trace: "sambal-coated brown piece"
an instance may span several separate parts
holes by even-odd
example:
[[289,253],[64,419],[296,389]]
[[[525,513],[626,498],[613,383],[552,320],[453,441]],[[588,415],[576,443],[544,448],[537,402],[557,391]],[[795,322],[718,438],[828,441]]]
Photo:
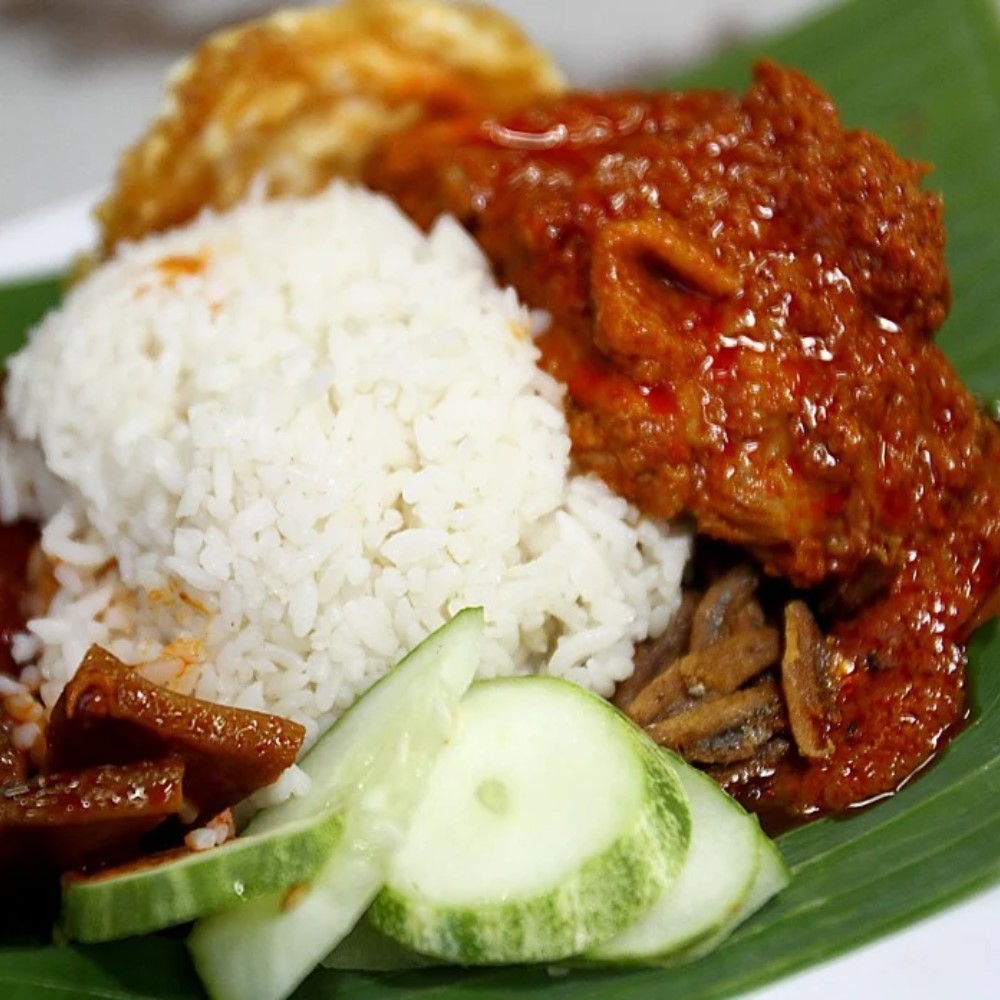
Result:
[[82,769],[97,763],[126,763],[177,755],[186,763],[184,786],[187,812],[205,820],[276,780],[294,761],[305,735],[302,725],[270,714],[224,706],[180,694],[150,682],[102,648],[92,647],[53,709],[48,732],[48,768],[53,771]]
[[690,510],[704,532],[750,548],[767,568],[803,587],[893,565],[917,518],[939,526],[954,495],[964,496],[984,458],[977,409],[929,338],[947,314],[948,294],[939,199],[920,190],[921,166],[904,162],[868,133],[844,132],[830,100],[800,74],[764,65],[745,99],[714,92],[647,94],[575,94],[506,118],[466,119],[414,128],[373,159],[369,177],[425,227],[446,210],[463,220],[494,263],[499,277],[553,317],[553,329],[542,341],[545,364],[568,385],[575,459],[652,514],[671,517]]
[[92,864],[102,865],[136,856],[141,838],[168,818],[181,812],[184,800],[184,762],[175,756],[161,760],[120,766],[105,765],[76,772],[35,777],[22,783],[11,784],[0,789],[0,873],[26,868],[53,871],[85,868]]
[[700,532],[747,548],[764,569],[822,597],[831,714],[810,738],[814,757],[784,756],[752,791],[793,811],[840,808],[893,789],[927,759],[963,713],[964,641],[994,595],[1000,578],[1000,430],[978,407],[932,339],[949,306],[941,202],[919,186],[925,170],[866,132],[845,130],[830,99],[802,74],[764,63],[744,98],[719,92],[570,94],[503,117],[485,114],[423,124],[392,138],[370,162],[367,179],[426,227],[442,212],[454,213],[482,245],[498,276],[553,319],[540,341],[545,366],[568,386],[567,411],[575,460],[653,516],[693,515]]

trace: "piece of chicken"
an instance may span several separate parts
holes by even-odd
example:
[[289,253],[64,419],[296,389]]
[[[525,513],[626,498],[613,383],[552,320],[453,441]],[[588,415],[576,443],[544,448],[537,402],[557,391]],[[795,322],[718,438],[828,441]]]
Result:
[[123,156],[114,189],[98,209],[104,255],[122,240],[131,240],[184,223],[207,207],[223,209],[241,200],[255,183],[264,194],[312,194],[335,177],[356,177],[372,145],[387,134],[423,118],[477,107],[510,108],[564,90],[563,78],[550,57],[531,45],[509,18],[486,8],[434,0],[352,0],[334,7],[285,11],[214,34],[172,73],[163,107],[147,134]]
[[962,642],[997,588],[1000,565],[1000,437],[932,340],[949,304],[940,200],[920,189],[923,166],[904,161],[877,137],[843,128],[831,100],[800,73],[764,64],[745,98],[716,93],[567,95],[510,115],[476,115],[417,126],[390,140],[371,160],[367,177],[425,227],[441,212],[455,213],[483,247],[500,277],[553,319],[541,342],[544,364],[568,386],[567,410],[576,460],[654,516],[693,515],[701,532],[747,547],[768,572],[822,591],[834,609],[827,680],[838,709],[827,722],[831,757],[779,773],[773,787],[793,808],[840,807],[892,788],[925,759],[962,712]]
[[372,162],[368,177],[425,227],[445,210],[459,216],[491,258],[499,277],[553,317],[553,328],[542,342],[545,362],[568,386],[575,457],[649,512],[669,518],[690,510],[705,532],[751,548],[768,569],[804,586],[895,565],[917,519],[940,524],[951,496],[963,496],[978,474],[981,426],[975,405],[928,337],[946,315],[948,295],[939,200],[918,190],[921,167],[899,160],[879,139],[843,130],[828,99],[800,75],[764,66],[746,99],[714,93],[642,95],[572,95],[516,115],[432,123],[393,139]]

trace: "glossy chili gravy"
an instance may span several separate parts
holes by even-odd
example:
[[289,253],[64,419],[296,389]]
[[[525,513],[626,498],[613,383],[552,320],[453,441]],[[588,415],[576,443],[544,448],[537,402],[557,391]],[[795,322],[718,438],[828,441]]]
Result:
[[486,252],[498,277],[553,320],[540,342],[543,365],[568,386],[567,411],[575,460],[652,516],[693,516],[700,533],[741,546],[769,573],[807,590],[823,629],[824,757],[793,753],[734,789],[752,804],[801,812],[845,807],[895,788],[933,753],[963,713],[964,642],[990,608],[1000,580],[1000,431],[981,411],[932,339],[949,307],[941,201],[920,186],[927,167],[904,160],[867,132],[844,129],[829,97],[798,72],[763,63],[744,97],[715,92],[571,94],[514,114],[469,116],[417,126],[390,141],[371,162],[367,178],[426,228],[443,211],[456,215]]

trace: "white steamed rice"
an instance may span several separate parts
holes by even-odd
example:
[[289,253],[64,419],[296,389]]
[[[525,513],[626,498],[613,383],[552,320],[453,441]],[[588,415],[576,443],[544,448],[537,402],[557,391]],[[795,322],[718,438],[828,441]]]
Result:
[[571,474],[560,386],[536,368],[530,316],[510,290],[498,290],[473,242],[449,219],[424,236],[388,200],[340,183],[315,199],[251,204],[128,248],[86,280],[34,332],[27,347],[11,361],[0,455],[0,517],[38,516],[59,587],[50,607],[16,642],[16,656],[41,674],[43,699],[51,705],[92,642],[201,697],[291,716],[316,732],[450,614],[469,604],[485,605],[489,640],[484,674],[547,670],[605,694],[630,673],[633,644],[662,630],[678,604],[680,576],[689,552],[689,536],[643,518],[593,478]]

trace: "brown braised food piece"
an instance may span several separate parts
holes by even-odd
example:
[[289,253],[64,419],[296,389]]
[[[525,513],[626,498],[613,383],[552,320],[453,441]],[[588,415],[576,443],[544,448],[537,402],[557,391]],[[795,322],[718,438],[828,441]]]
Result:
[[52,713],[48,731],[48,769],[53,771],[82,769],[101,762],[121,764],[176,755],[185,762],[185,819],[207,819],[274,781],[294,762],[306,731],[294,721],[263,713],[223,706],[176,693],[150,682],[102,648],[92,646],[73,679],[65,687]]
[[102,865],[138,855],[141,838],[170,817],[180,813],[184,800],[184,762],[176,756],[160,760],[119,766],[105,765],[69,773],[41,776],[0,788],[0,873],[27,868],[51,871],[85,868],[93,864]]
[[964,642],[995,594],[1000,576],[1000,429],[982,413],[932,339],[950,305],[940,199],[920,189],[924,166],[905,161],[868,132],[845,130],[830,99],[801,74],[764,63],[744,98],[719,92],[570,94],[506,116],[480,114],[418,125],[388,141],[370,163],[366,178],[426,227],[442,212],[454,213],[482,245],[501,281],[513,284],[530,305],[549,311],[552,327],[540,340],[544,366],[568,386],[567,411],[575,460],[654,516],[692,515],[700,532],[747,548],[768,572],[820,591],[833,611],[825,641],[832,710],[811,733],[812,749],[833,747],[826,756],[788,755],[776,765],[762,794],[792,811],[843,807],[895,788],[934,752],[963,713]]

